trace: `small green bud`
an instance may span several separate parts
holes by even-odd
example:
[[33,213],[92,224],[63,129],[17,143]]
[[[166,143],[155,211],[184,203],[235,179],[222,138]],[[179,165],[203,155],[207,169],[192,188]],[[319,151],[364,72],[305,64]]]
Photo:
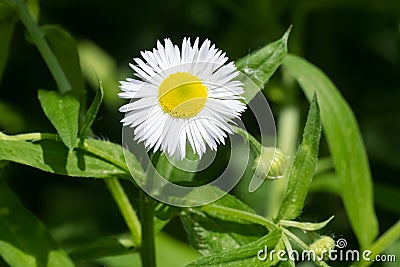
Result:
[[277,179],[283,177],[286,168],[287,162],[287,158],[283,151],[279,148],[267,147],[263,147],[261,150],[261,154],[255,159],[254,163],[255,175],[262,179]]
[[309,249],[315,252],[315,253],[318,257],[322,257],[325,260],[329,259],[329,257],[330,251],[334,249],[335,247],[335,240],[332,238],[328,236],[321,236],[320,239],[317,240],[309,246]]

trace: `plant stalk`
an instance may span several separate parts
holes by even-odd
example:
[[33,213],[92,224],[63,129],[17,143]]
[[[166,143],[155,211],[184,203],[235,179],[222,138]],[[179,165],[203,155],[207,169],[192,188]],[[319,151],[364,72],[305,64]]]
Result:
[[127,225],[131,233],[134,245],[137,247],[141,247],[141,224],[123,188],[119,182],[117,178],[110,178],[105,180],[105,182],[112,195],[118,206]]
[[140,252],[141,257],[142,261],[142,266],[147,267],[156,267],[155,253],[154,230],[154,203],[153,199],[148,196],[144,191],[140,191],[140,210],[142,225],[142,244]]
[[21,0],[16,0],[16,4],[19,16],[22,22],[26,28],[48,67],[57,84],[58,89],[61,93],[65,93],[71,90],[71,86],[68,81],[56,57],[52,51],[49,45],[45,39],[44,35],[39,26],[34,20],[30,14],[26,5],[25,1]]

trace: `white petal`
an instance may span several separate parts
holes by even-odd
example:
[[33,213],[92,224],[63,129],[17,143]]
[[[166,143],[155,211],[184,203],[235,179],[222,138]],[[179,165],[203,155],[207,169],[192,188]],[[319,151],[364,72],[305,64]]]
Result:
[[[228,59],[222,51],[218,49],[207,38],[201,45],[197,37],[192,46],[189,38],[184,38],[180,47],[174,45],[168,37],[163,44],[159,41],[153,50],[141,52],[141,58],[134,58],[134,64],[130,64],[137,79],[128,78],[120,83],[120,88],[122,92],[117,95],[122,98],[132,99],[130,103],[124,105],[120,108],[120,112],[126,112],[126,116],[120,121],[125,125],[133,128],[134,140],[144,143],[145,149],[156,151],[160,150],[179,159],[185,158],[186,148],[190,145],[195,153],[201,157],[206,151],[207,147],[216,151],[218,144],[224,143],[228,133],[234,132],[230,126],[235,118],[239,117],[246,107],[240,100],[243,92],[243,84],[235,79],[239,74],[233,62],[226,64]],[[191,118],[176,118],[162,110],[158,100],[159,85],[170,75],[178,72],[188,72],[200,79],[208,89],[208,97],[204,107],[198,114]]]

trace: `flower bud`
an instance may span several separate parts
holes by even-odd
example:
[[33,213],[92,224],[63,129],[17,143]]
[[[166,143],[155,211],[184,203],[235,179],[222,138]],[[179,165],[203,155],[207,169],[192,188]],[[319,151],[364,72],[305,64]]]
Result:
[[335,248],[335,240],[332,238],[328,236],[321,236],[320,239],[317,240],[309,246],[309,249],[313,251],[314,251],[317,256],[323,258],[321,259],[327,260],[329,257],[330,251]]
[[255,159],[254,163],[255,175],[262,179],[277,179],[283,177],[287,163],[287,157],[281,149],[272,147],[262,147],[260,155]]

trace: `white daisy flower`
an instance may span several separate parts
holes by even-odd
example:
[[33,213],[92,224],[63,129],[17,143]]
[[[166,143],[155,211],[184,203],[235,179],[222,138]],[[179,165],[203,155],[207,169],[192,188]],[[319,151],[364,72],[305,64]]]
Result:
[[225,64],[229,59],[207,39],[200,46],[198,37],[192,46],[189,38],[183,38],[181,49],[166,38],[163,46],[158,40],[157,47],[150,51],[140,52],[143,59],[137,58],[133,59],[136,64],[130,64],[136,77],[132,79],[127,77],[126,81],[121,81],[119,97],[131,99],[130,103],[122,106],[119,110],[127,113],[122,121],[124,126],[129,126],[133,128],[134,140],[144,143],[147,150],[162,151],[171,157],[175,155],[180,160],[185,158],[187,142],[200,158],[206,152],[206,145],[213,150],[217,149],[217,144],[223,143],[228,133],[233,134],[231,126],[232,120],[239,117],[246,107],[240,100],[243,89],[242,83],[234,79],[240,74],[233,62]]

